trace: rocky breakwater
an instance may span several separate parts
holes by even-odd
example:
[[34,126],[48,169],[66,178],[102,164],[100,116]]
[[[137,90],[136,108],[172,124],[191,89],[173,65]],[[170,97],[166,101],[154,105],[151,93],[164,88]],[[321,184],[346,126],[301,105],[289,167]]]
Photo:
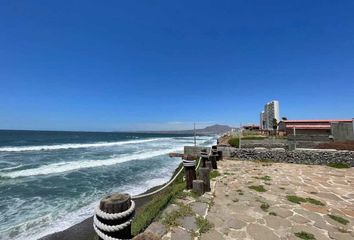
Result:
[[248,149],[239,149],[233,148],[230,152],[230,158],[236,159],[247,160],[268,160],[276,162],[294,163],[301,164],[307,164],[326,165],[330,164],[343,163],[348,165],[354,167],[354,151],[345,151],[329,150],[307,149],[299,149],[290,151],[283,149],[266,149],[262,148]]

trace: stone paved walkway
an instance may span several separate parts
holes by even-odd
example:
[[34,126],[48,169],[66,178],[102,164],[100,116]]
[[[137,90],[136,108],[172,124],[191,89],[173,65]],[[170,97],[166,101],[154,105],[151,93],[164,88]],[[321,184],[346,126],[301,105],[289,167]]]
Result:
[[[185,196],[167,208],[161,218],[146,230],[157,233],[163,240],[188,239],[216,240],[221,239],[253,239],[257,240],[300,239],[295,235],[300,233],[313,235],[317,240],[326,239],[354,239],[354,168],[346,169],[337,169],[324,166],[313,166],[292,164],[226,160],[217,162],[221,176],[212,181],[212,192],[196,199],[190,196]],[[175,211],[179,211],[182,206],[189,206],[192,211],[191,216],[184,216],[176,220],[174,226],[166,226],[163,219]],[[213,226],[206,232],[200,233],[200,223],[195,222],[198,216],[205,217]],[[349,221],[344,224],[332,219],[330,215],[338,220]],[[289,201],[288,196],[291,201],[300,201],[299,204]]]

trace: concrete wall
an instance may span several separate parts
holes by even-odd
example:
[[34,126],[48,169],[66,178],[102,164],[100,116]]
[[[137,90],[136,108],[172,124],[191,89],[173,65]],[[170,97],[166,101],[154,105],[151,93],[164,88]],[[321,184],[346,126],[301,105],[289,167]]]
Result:
[[292,150],[294,149],[295,141],[296,143],[296,147],[299,148],[314,148],[320,144],[326,143],[330,142],[329,135],[329,134],[311,134],[307,135],[303,134],[298,135],[298,133],[294,138],[294,135],[288,135],[288,149]]
[[353,123],[339,122],[337,123],[332,123],[331,125],[332,135],[334,140],[337,141],[354,141],[354,134],[353,127]]
[[300,164],[321,165],[326,165],[330,163],[345,163],[353,167],[354,167],[354,152],[352,151],[321,150],[317,149],[302,150],[288,151],[284,149],[247,149],[225,148],[220,148],[225,156],[232,159],[247,160],[270,160],[275,162],[296,163]]
[[268,139],[260,140],[241,140],[241,148],[253,148],[257,147],[272,148],[287,148],[288,142],[287,144],[287,139],[276,139],[266,138]]
[[200,157],[200,153],[202,149],[203,150],[206,149],[208,153],[210,151],[210,147],[202,147],[196,146],[198,147],[190,146],[185,146],[184,149],[184,155],[188,155],[193,156]]

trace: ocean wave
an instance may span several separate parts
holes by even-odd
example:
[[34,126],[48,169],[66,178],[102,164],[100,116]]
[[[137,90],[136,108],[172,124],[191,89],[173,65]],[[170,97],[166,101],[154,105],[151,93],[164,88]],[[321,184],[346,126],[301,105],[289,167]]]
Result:
[[118,146],[122,145],[133,144],[145,143],[154,141],[161,140],[161,138],[153,138],[155,139],[134,140],[125,141],[111,142],[106,142],[88,143],[74,144],[76,143],[68,144],[50,145],[28,146],[5,147],[0,147],[0,152],[12,152],[33,151],[47,151],[52,150],[71,149],[82,148],[101,147]]
[[[90,217],[94,214],[94,209],[100,201],[96,199],[89,204],[74,211],[70,211],[72,202],[68,203],[61,209],[57,209],[56,212],[60,212],[61,217],[56,218],[49,214],[29,220],[17,225],[10,228],[4,230],[3,232],[6,239],[13,239],[9,237],[13,232],[20,233],[16,237],[17,240],[36,240],[44,237],[50,234],[57,232],[62,231],[71,227],[76,224],[77,224]],[[128,184],[129,185],[119,186],[116,190],[115,188],[116,192],[126,192],[133,196],[142,193],[151,188],[165,183],[169,180],[171,176],[164,173],[164,176],[158,177],[141,182]],[[2,239],[1,232],[0,230],[0,239]],[[80,199],[76,199],[75,201],[80,201]],[[169,173],[173,171],[171,168]]]
[[11,167],[8,167],[0,169],[2,171],[6,171],[15,169],[19,168],[23,166],[22,164],[19,165]]
[[166,149],[162,150],[158,150],[140,153],[135,154],[123,155],[119,157],[116,157],[103,160],[86,160],[66,162],[55,163],[41,166],[37,168],[27,169],[9,172],[3,173],[0,172],[0,177],[9,178],[26,177],[30,176],[43,175],[56,174],[71,171],[87,168],[92,168],[106,166],[114,165],[120,163],[135,160],[141,160],[168,154],[171,152],[183,150],[183,146],[178,148]]

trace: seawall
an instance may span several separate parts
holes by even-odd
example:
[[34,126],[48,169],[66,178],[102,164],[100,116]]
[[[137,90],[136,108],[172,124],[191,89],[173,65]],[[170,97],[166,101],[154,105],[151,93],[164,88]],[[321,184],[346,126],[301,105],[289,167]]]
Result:
[[354,167],[354,151],[344,151],[325,149],[299,149],[291,151],[279,148],[268,149],[258,148],[251,149],[249,148],[244,148],[239,149],[230,147],[218,147],[218,151],[219,150],[223,151],[223,156],[228,157],[232,159],[249,160],[268,160],[276,162],[281,162],[288,163],[325,165],[332,163],[344,163]]

